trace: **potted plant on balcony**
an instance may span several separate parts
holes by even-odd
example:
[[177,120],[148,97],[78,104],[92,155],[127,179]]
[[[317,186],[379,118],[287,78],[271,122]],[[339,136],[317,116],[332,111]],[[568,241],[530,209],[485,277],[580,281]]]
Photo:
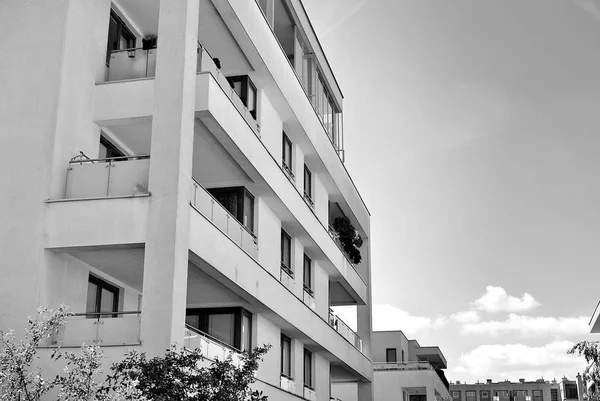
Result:
[[357,264],[361,262],[362,260],[360,249],[363,243],[362,239],[355,228],[346,216],[342,216],[334,219],[333,226],[342,245],[344,251],[348,256],[352,263]]

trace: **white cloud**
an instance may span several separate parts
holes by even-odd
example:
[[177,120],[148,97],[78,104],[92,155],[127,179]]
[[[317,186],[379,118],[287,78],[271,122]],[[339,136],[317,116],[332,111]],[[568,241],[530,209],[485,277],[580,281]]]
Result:
[[527,336],[552,335],[561,335],[588,334],[587,317],[583,316],[579,317],[535,317],[510,314],[506,320],[500,321],[466,322],[463,325],[463,332],[471,334],[487,334],[495,336],[508,333],[515,333]]
[[586,362],[583,358],[565,353],[574,344],[568,341],[558,341],[537,347],[533,347],[521,344],[487,345],[481,345],[474,349],[461,355],[456,366],[450,366],[449,380],[466,380],[470,382],[492,378],[496,381],[507,379],[515,381],[522,377],[528,380],[534,380],[543,377],[548,380],[555,379],[559,380],[565,375],[574,380],[575,375],[584,368]]
[[521,312],[531,310],[541,305],[531,294],[526,293],[520,298],[507,294],[504,288],[500,287],[488,286],[486,289],[486,293],[474,302],[472,303],[477,310],[489,312]]
[[451,316],[450,318],[454,321],[461,324],[474,323],[479,321],[480,317],[478,312],[474,310],[470,310],[470,311],[459,312],[452,315]]
[[374,330],[401,330],[406,334],[412,334],[427,329],[441,327],[447,324],[448,318],[440,317],[434,319],[427,317],[415,316],[403,310],[388,304],[383,305],[375,305],[373,308],[373,326]]

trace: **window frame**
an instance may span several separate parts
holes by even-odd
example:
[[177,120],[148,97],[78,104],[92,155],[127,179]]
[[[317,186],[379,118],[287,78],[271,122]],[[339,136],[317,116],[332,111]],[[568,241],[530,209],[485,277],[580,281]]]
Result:
[[[293,261],[292,240],[291,236],[282,228],[281,231],[281,268],[292,277],[294,277],[294,273],[292,265]],[[287,258],[289,260],[284,260],[284,241],[288,243],[289,254]]]
[[[103,135],[101,133],[99,142],[100,146],[104,146],[106,149],[107,153],[106,157],[102,158],[99,157],[99,159],[114,159],[123,158],[127,157],[124,152],[115,145],[108,139]],[[99,154],[100,152],[100,147],[99,148]],[[109,153],[111,154],[109,157]],[[97,155],[100,156],[100,154]]]
[[[250,233],[254,236],[255,202],[255,197],[247,188],[243,186],[237,187],[222,187],[206,189],[213,198],[232,216]],[[231,212],[227,207],[227,206],[220,202],[218,198],[220,196],[235,195],[237,196],[237,215]],[[249,225],[244,224],[245,200],[247,196],[251,202],[251,217],[248,221]]]
[[[292,372],[292,342],[291,338],[282,333],[281,332],[280,359],[280,375],[285,377],[293,381]],[[284,370],[284,343],[288,343],[287,374]]]
[[[386,348],[386,363],[397,363],[397,348]],[[390,358],[390,352],[393,352],[393,358]]]
[[[543,401],[543,391],[538,389],[533,389],[532,392],[532,401]],[[536,392],[539,396],[537,399],[536,396]]]
[[313,194],[313,186],[312,173],[311,171],[305,163],[304,165],[304,198],[308,200],[311,206],[314,207]]
[[[294,178],[293,167],[293,146],[292,142],[284,131],[282,134],[282,166],[284,170],[288,173],[291,178]],[[289,150],[289,164],[286,158],[286,145]]]
[[[475,390],[466,390],[465,393],[465,401],[477,401],[477,391]],[[471,399],[468,397],[470,396],[474,397]]]
[[461,400],[461,391],[457,390],[453,390],[452,392],[451,390],[451,398],[454,400]]
[[309,295],[314,296],[313,285],[312,286],[313,274],[312,270],[313,266],[312,259],[308,255],[304,254],[303,257],[303,285],[304,291],[308,293]]
[[[113,51],[118,50],[125,50],[120,48],[120,41],[121,35],[127,40],[130,45],[127,49],[131,49],[136,48],[137,37],[131,30],[120,16],[111,8],[110,12],[108,37],[107,44],[106,65],[109,66],[110,62],[110,57]],[[117,40],[117,49],[111,49],[110,36],[110,23],[111,19],[114,20],[117,26],[116,36],[119,40]],[[121,34],[125,33],[125,35]]]
[[[253,82],[249,75],[238,75],[226,77],[231,87],[235,90],[234,83],[240,82],[241,93],[239,94],[236,93],[246,108],[250,113],[255,120],[257,119],[257,109],[258,105],[257,101],[258,95],[258,91],[256,86]],[[253,94],[253,98],[252,105],[249,104],[249,95],[251,91]]]
[[[97,286],[98,288],[94,302],[94,312],[88,312],[88,306],[86,300],[86,314],[95,314],[92,316],[85,316],[89,318],[111,317],[115,318],[119,315],[112,313],[119,312],[120,288],[101,278],[90,273],[88,276],[88,282]],[[100,309],[102,298],[102,289],[105,289],[113,294],[113,300],[112,311],[104,313]]]
[[[314,374],[313,361],[313,353],[305,348],[304,347],[303,362],[303,376],[304,386],[314,391],[315,390],[314,385],[313,372]],[[308,359],[308,365],[307,362],[307,357]]]
[[[223,308],[186,308],[186,318],[189,316],[198,316],[199,327],[196,327],[187,323],[186,325],[190,326],[209,336],[214,340],[223,345],[238,352],[248,352],[252,347],[252,333],[253,317],[252,313],[242,307],[227,307]],[[209,334],[210,329],[208,326],[210,315],[222,315],[225,314],[234,314],[234,338],[233,340],[234,344],[229,344],[226,342],[214,337]],[[250,349],[246,350],[241,349],[242,339],[242,328],[243,316],[248,317],[249,324],[248,337],[248,345]]]

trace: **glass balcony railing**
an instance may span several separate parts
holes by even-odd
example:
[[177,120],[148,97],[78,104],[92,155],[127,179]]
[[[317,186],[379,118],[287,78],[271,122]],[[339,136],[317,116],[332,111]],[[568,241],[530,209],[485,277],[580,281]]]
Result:
[[331,327],[332,327],[353,345],[357,349],[363,354],[363,343],[361,338],[346,324],[330,309],[329,314],[329,323]]
[[241,355],[239,351],[232,348],[213,337],[196,329],[192,326],[186,325],[184,336],[184,348],[190,350],[197,350],[207,359],[213,361],[218,360],[223,361],[230,355],[232,359],[232,362],[235,366],[240,367],[242,363]]
[[131,311],[129,312],[93,313],[77,313],[68,317],[66,324],[62,327],[48,339],[47,346],[75,347],[79,347],[85,344],[98,344],[104,346],[125,346],[140,345],[141,311]]
[[[153,78],[156,72],[157,48],[145,50],[140,48],[131,49],[116,50],[111,53],[110,58],[108,81],[117,81]],[[260,127],[252,113],[246,106],[215,62],[205,47],[199,42],[197,52],[197,73],[206,72],[210,72],[225,93],[256,135],[260,137]]]
[[200,185],[197,181],[193,180],[192,205],[205,217],[210,221],[256,261],[258,254],[258,241],[256,236],[243,225],[208,192]]
[[130,196],[148,194],[149,166],[149,156],[141,156],[121,157],[105,159],[89,159],[82,154],[70,160],[67,172],[64,199]]

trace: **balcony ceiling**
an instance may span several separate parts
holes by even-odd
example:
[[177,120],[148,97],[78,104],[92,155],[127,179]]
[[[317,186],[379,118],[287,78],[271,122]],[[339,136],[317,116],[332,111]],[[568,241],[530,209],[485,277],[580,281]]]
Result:
[[130,249],[109,249],[75,252],[71,255],[87,264],[139,291],[142,289],[144,256],[144,248],[132,248]]

